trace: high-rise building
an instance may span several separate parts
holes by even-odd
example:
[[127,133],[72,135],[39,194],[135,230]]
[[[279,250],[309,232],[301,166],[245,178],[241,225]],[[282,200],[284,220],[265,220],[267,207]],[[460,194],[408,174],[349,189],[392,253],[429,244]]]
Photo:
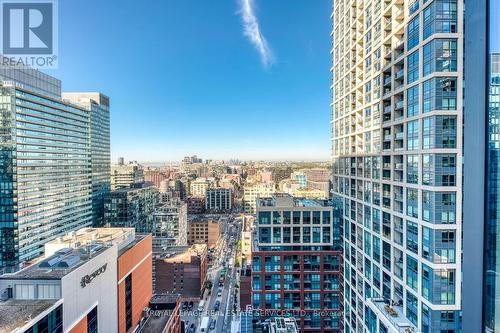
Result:
[[231,189],[219,188],[209,188],[206,193],[205,207],[207,212],[226,212],[231,210],[233,205],[233,197]]
[[463,267],[462,332],[482,332],[487,333],[500,332],[500,220],[500,71],[500,3],[495,0],[466,1],[465,24],[467,28],[465,36],[465,77],[466,81],[464,93],[466,101],[464,109],[464,153],[465,159],[463,175],[464,182],[463,213]]
[[35,70],[26,68],[2,68],[0,72],[1,85],[0,90],[0,242],[0,271],[14,271],[19,268],[19,264],[33,259],[41,255],[46,242],[73,230],[92,225],[92,166],[91,162],[92,144],[90,136],[93,119],[88,109],[61,100],[61,81]]
[[90,119],[91,123],[90,128],[91,159],[92,177],[92,214],[93,226],[102,226],[104,222],[104,200],[110,191],[110,114],[109,105],[110,107],[109,97],[102,94],[93,92],[87,93],[78,93],[63,93],[62,98],[74,104],[80,105],[90,112]]
[[332,206],[330,200],[313,200],[293,197],[287,194],[278,193],[267,199],[258,199],[257,206],[256,234],[253,243],[252,256],[252,302],[256,321],[263,321],[271,316],[286,315],[295,317],[301,332],[342,332],[342,317],[341,313],[342,303],[341,250],[340,227],[332,215]]
[[333,187],[335,208],[342,213],[344,228],[344,307],[346,332],[459,332],[462,295],[461,255],[462,251],[462,216],[463,114],[464,0],[389,1],[349,0],[333,2],[333,67],[332,134]]
[[151,232],[153,225],[153,214],[159,202],[159,194],[158,189],[151,184],[152,183],[136,183],[131,187],[123,188],[113,191],[105,198],[104,211],[104,217],[105,225],[109,227],[130,227],[134,228],[139,232]]
[[144,173],[143,169],[141,165],[134,161],[127,164],[117,164],[111,166],[111,190],[113,191],[118,189],[130,187],[132,184],[144,182]]

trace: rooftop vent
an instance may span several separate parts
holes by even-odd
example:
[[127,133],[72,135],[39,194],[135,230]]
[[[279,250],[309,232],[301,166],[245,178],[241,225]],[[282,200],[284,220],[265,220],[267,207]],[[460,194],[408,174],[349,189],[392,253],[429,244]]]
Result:
[[60,261],[58,266],[61,268],[67,268],[71,267],[75,265],[80,261],[80,257],[77,255],[72,255],[70,256],[69,256]]
[[61,255],[54,255],[42,261],[39,265],[39,267],[44,268],[51,268],[58,264],[61,261],[62,257]]

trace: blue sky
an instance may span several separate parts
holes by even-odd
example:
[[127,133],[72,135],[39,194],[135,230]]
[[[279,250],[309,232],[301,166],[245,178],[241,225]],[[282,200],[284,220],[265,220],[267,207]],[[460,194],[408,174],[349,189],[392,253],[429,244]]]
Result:
[[63,91],[100,91],[111,97],[111,139],[112,159],[122,155],[127,159],[152,162],[179,160],[182,156],[193,154],[216,159],[261,159],[328,160],[330,145],[330,28],[331,0],[246,0],[253,8],[256,20],[269,52],[259,52],[259,38],[253,40],[245,34],[241,0],[105,0],[60,0],[59,5],[59,69],[48,72],[63,81]]

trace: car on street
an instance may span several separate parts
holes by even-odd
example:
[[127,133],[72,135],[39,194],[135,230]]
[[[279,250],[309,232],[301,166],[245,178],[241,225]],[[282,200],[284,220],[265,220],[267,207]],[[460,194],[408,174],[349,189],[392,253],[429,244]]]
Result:
[[182,305],[182,310],[187,310],[188,308],[188,302],[184,302]]
[[212,319],[210,323],[209,329],[212,330],[214,330],[216,326],[216,319]]
[[214,311],[219,311],[220,307],[220,302],[221,301],[217,300],[214,305]]
[[192,310],[194,305],[193,301],[190,301],[188,304],[187,308],[188,310]]

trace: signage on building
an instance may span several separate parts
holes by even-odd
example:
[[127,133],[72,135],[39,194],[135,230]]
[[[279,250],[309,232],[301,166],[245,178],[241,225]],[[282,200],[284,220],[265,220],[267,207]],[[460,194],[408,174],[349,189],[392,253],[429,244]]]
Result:
[[92,273],[81,278],[81,280],[80,284],[82,288],[86,287],[86,285],[90,284],[94,278],[95,278],[106,271],[107,265],[108,264],[105,264]]

